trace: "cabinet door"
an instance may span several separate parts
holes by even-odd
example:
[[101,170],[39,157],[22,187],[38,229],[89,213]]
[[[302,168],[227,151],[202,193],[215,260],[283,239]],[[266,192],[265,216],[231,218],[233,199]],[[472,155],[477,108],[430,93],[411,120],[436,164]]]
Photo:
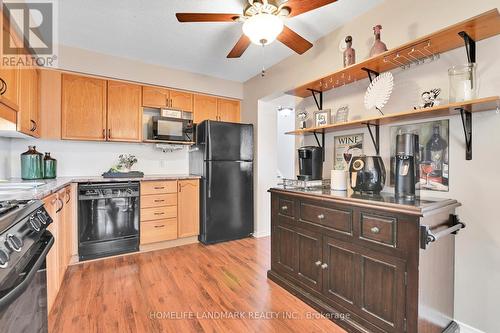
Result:
[[193,112],[193,94],[186,92],[171,90],[170,91],[170,107],[177,110],[181,110],[187,112]]
[[218,112],[218,121],[232,122],[236,123],[240,122],[240,102],[235,100],[231,100],[218,98],[218,106],[217,104]]
[[321,259],[322,245],[321,234],[320,234],[303,229],[297,228],[296,245],[297,252],[296,255],[296,278],[301,281],[306,285],[321,292],[321,276],[322,264]]
[[20,69],[20,84],[19,101],[18,124],[18,131],[30,136],[39,137],[40,135],[40,123],[39,100],[39,82],[38,71],[34,69],[26,69]]
[[353,306],[355,301],[355,295],[357,290],[356,285],[356,278],[359,260],[356,252],[350,244],[339,241],[333,238],[323,237],[323,264],[327,265],[323,271],[323,292],[328,298],[333,300],[338,303],[348,307]]
[[106,139],[105,131],[106,127],[106,81],[104,80],[75,75],[63,74],[62,77],[62,139],[79,140],[102,141]]
[[39,73],[40,95],[40,113],[42,126],[40,135],[42,139],[61,139],[61,94],[62,76],[60,72],[55,70],[42,69]]
[[273,230],[271,235],[272,253],[272,269],[285,274],[293,275],[296,271],[296,250],[297,252],[296,244],[297,234],[293,227],[283,223],[277,223],[272,228]]
[[195,236],[199,234],[200,221],[199,208],[199,200],[200,196],[199,187],[199,180],[179,180],[178,185],[178,238],[184,237]]
[[67,230],[68,232],[67,223],[66,194],[66,189],[61,189],[57,194],[57,198],[60,206],[57,210],[58,228],[58,234],[59,238],[56,243],[58,246],[59,277],[60,284],[61,284],[65,274],[68,262],[67,261],[68,254],[68,250],[66,246],[67,240]]
[[[19,100],[20,70],[19,66],[6,66],[0,65],[0,77],[4,82],[6,86],[5,92],[0,97],[0,102],[12,109],[18,112],[19,108]],[[7,24],[3,24],[3,36],[9,35],[11,39],[10,43],[14,44],[19,45],[19,41],[11,36],[10,35],[10,32]]]
[[360,294],[360,298],[358,306],[361,311],[361,315],[378,326],[389,332],[404,332],[404,326],[406,295],[405,277],[406,265],[404,261],[398,258],[384,255],[371,251],[364,254],[360,254],[360,271],[359,275],[360,283],[359,288]]
[[114,81],[108,81],[107,112],[107,119],[108,131],[107,136],[109,141],[119,141],[142,142],[142,120],[141,97],[141,87],[137,85]]
[[159,108],[164,108],[168,107],[169,101],[169,91],[164,88],[158,87],[142,86],[142,106],[146,107]]
[[205,120],[217,120],[218,116],[217,115],[217,99],[216,97],[201,95],[194,95],[194,122],[199,123]]
[[54,237],[55,241],[52,247],[46,257],[47,286],[47,294],[48,310],[49,314],[56,298],[59,288],[60,275],[59,264],[59,248],[58,243],[59,239],[58,228],[59,224],[57,211],[59,203],[57,199],[57,194],[54,194],[44,199],[45,208],[53,220],[53,221],[47,228]]

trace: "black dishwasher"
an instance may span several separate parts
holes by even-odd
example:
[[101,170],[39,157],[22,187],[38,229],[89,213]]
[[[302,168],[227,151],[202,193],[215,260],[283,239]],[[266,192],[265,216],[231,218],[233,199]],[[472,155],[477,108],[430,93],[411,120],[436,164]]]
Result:
[[86,260],[139,251],[139,217],[140,205],[139,182],[127,182],[125,183],[96,183],[80,184],[78,188],[78,240],[79,260]]

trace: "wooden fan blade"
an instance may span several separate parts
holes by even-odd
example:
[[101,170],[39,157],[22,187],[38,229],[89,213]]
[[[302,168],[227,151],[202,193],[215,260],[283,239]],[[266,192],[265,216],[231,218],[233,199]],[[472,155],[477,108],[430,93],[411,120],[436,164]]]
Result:
[[304,53],[311,48],[312,48],[313,44],[308,41],[295,32],[289,28],[285,26],[283,32],[276,38],[281,42],[299,54],[303,54]]
[[284,7],[290,8],[290,13],[288,17],[293,17],[313,10],[319,8],[337,1],[338,0],[310,0],[306,1],[300,0],[290,0],[284,3]]
[[246,50],[250,44],[251,42],[249,38],[245,35],[243,34],[240,38],[236,44],[227,56],[227,58],[239,58]]
[[186,22],[233,22],[241,16],[238,14],[211,13],[210,13],[176,13],[176,16],[179,22],[185,23]]

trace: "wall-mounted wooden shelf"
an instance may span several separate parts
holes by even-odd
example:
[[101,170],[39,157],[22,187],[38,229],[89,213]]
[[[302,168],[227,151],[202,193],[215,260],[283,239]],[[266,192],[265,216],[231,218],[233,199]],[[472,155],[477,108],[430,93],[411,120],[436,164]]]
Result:
[[322,133],[335,132],[364,127],[368,124],[373,125],[385,125],[398,122],[432,118],[456,115],[460,115],[460,109],[471,112],[477,112],[495,110],[499,106],[500,100],[499,96],[489,97],[471,100],[463,102],[447,104],[425,109],[405,111],[405,112],[396,113],[350,121],[348,122],[303,129],[288,132],[285,134],[300,135],[306,135],[316,133]]
[[325,92],[369,77],[367,71],[371,71],[379,73],[385,72],[400,67],[405,66],[416,61],[421,61],[447,51],[455,49],[464,45],[464,38],[458,34],[463,31],[474,41],[479,41],[500,34],[500,15],[497,9],[493,9],[482,14],[433,33],[389,50],[381,54],[335,72],[287,92],[289,94],[304,98],[311,96],[312,91],[317,92]]

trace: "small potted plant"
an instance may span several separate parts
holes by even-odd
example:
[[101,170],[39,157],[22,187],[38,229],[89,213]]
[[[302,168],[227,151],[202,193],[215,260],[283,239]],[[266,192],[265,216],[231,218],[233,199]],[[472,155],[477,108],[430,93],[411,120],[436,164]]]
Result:
[[128,154],[122,154],[120,155],[119,156],[119,160],[118,167],[117,169],[121,172],[130,172],[133,165],[138,162],[136,156]]

